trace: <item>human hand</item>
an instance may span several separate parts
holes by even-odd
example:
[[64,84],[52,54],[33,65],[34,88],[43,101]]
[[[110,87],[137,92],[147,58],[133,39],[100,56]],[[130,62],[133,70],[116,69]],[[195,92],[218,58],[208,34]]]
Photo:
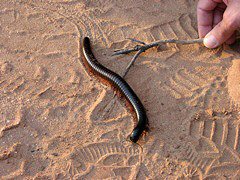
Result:
[[231,44],[235,42],[236,38],[236,31],[240,26],[240,0],[199,0],[197,11],[198,21],[198,26],[199,36],[200,38],[204,38],[204,45],[209,48],[215,48],[224,43]]

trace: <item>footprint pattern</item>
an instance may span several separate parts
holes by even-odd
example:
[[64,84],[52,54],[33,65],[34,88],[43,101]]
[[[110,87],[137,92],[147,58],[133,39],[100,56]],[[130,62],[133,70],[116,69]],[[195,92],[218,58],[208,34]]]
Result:
[[239,121],[235,121],[239,117],[235,114],[229,114],[225,113],[218,113],[210,114],[204,113],[197,117],[193,119],[190,123],[189,130],[189,134],[192,139],[197,140],[198,145],[194,147],[190,144],[188,145],[186,153],[187,160],[197,167],[197,168],[201,169],[205,177],[211,176],[212,177],[217,175],[226,176],[230,177],[236,175],[238,169],[240,165],[240,142],[240,130]]

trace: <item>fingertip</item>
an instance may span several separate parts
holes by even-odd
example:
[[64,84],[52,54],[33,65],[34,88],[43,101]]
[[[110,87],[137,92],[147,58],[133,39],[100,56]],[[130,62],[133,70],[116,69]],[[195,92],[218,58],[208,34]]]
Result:
[[[233,35],[236,29],[232,28],[231,24],[230,26],[229,23],[230,19],[223,18],[223,20],[214,27],[209,34],[211,35],[210,41],[206,40],[206,42],[212,42],[212,43],[213,44],[209,43],[210,44],[209,48],[214,48],[228,41],[228,43],[233,43],[235,39]],[[208,44],[206,43],[206,47],[208,47]],[[215,38],[215,39],[217,41],[214,42],[214,39]],[[209,36],[210,37],[208,34],[207,37]],[[217,42],[216,44],[214,43],[216,42]]]
[[215,48],[219,46],[219,42],[217,40],[213,35],[210,34],[205,37],[203,42],[206,47],[211,49]]

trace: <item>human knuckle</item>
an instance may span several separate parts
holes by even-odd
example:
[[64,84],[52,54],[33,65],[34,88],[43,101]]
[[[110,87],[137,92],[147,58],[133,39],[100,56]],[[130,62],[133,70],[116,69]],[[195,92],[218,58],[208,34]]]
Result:
[[235,29],[239,27],[240,23],[240,16],[237,14],[227,14],[225,15],[224,16],[225,21],[224,25],[225,25],[227,29]]

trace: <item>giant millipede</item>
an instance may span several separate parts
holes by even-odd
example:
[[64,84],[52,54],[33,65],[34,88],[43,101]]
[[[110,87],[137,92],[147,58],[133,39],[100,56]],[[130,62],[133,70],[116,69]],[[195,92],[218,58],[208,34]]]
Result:
[[83,63],[84,65],[87,69],[89,73],[101,78],[105,82],[115,87],[121,96],[125,97],[125,98],[131,107],[133,111],[138,122],[136,126],[133,130],[130,136],[130,140],[135,143],[138,141],[144,131],[148,129],[148,120],[145,109],[142,103],[133,90],[129,85],[121,76],[105,67],[97,61],[92,51],[90,43],[90,39],[86,36],[83,40],[82,45],[82,51],[84,56],[83,59]]

